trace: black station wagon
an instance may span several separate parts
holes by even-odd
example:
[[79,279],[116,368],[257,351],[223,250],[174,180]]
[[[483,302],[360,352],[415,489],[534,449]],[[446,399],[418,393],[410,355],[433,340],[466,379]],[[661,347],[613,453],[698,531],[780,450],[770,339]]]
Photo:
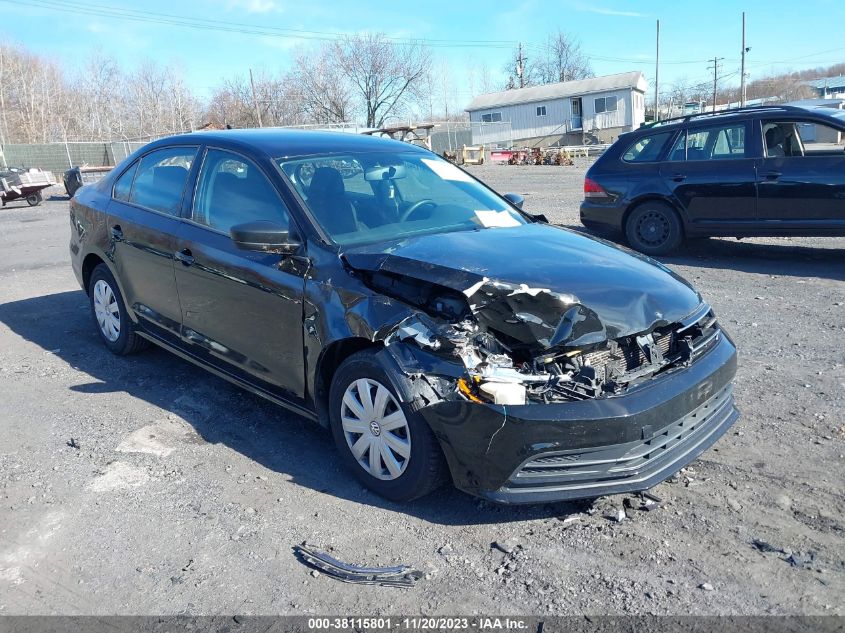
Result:
[[585,199],[581,206],[581,222],[590,229],[624,234],[633,248],[649,255],[662,255],[677,250],[685,237],[724,236],[845,236],[845,111],[826,107],[765,106],[671,119],[623,135],[587,171],[584,187]]
[[117,355],[135,352],[152,342],[230,381],[331,429],[343,462],[367,486],[391,500],[410,500],[451,479],[461,490],[505,503],[549,501],[647,489],[677,471],[717,440],[738,417],[731,392],[737,352],[708,305],[688,283],[658,263],[581,234],[552,226],[522,210],[518,195],[500,196],[464,171],[424,149],[396,141],[346,134],[268,130],[242,130],[181,135],[148,144],[99,182],[80,189],[70,203],[72,268],[89,299],[102,342]]

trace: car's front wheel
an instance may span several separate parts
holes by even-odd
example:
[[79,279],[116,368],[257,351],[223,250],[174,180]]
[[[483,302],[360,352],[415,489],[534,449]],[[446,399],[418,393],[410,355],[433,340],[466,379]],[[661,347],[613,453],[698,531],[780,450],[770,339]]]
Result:
[[148,342],[137,334],[134,324],[128,316],[122,296],[113,275],[105,264],[98,264],[92,272],[89,281],[89,298],[93,316],[101,339],[109,350],[118,355],[124,355],[136,352],[148,346]]
[[334,376],[330,391],[330,419],[333,436],[343,462],[365,486],[387,499],[400,502],[407,501],[426,495],[441,485],[446,478],[446,470],[443,456],[437,441],[424,419],[400,401],[385,370],[372,350],[355,353],[341,364]]
[[653,256],[664,255],[671,253],[679,247],[683,240],[683,228],[678,214],[667,204],[657,201],[648,201],[636,207],[630,214],[624,227],[628,242],[632,248],[645,254]]

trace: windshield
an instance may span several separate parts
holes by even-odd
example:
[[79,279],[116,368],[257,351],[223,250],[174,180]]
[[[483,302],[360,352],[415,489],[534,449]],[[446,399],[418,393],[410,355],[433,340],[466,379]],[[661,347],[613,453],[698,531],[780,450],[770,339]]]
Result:
[[474,180],[459,168],[435,155],[416,152],[362,152],[279,159],[278,164],[304,199],[312,215],[334,242],[344,246],[382,241],[422,234],[518,226],[527,223],[521,215],[510,208],[505,200]]

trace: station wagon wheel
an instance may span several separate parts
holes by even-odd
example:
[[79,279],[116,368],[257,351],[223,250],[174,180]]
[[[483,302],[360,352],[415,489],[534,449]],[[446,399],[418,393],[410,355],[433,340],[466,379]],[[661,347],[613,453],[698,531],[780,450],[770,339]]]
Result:
[[[391,380],[374,351],[366,350],[352,355],[342,363],[333,376],[329,397],[329,413],[332,432],[343,463],[367,487],[382,496],[393,501],[408,501],[429,493],[441,485],[447,478],[445,463],[439,444],[422,416],[401,401]],[[405,380],[404,376],[392,376],[393,380]]]
[[628,217],[624,228],[629,244],[635,249],[647,255],[664,255],[676,250],[683,240],[683,229],[677,213],[670,207],[662,202],[654,201],[648,201],[635,208]]
[[98,333],[105,346],[118,356],[132,353],[149,346],[149,342],[138,335],[135,326],[127,313],[124,302],[117,283],[107,266],[99,263],[93,270],[89,280],[88,291],[92,312]]

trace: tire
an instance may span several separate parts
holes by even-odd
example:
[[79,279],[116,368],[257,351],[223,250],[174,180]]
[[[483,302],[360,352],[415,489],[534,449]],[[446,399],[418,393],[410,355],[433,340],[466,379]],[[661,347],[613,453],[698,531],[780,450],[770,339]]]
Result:
[[[386,499],[396,502],[407,502],[430,493],[445,483],[448,477],[445,461],[437,440],[422,416],[401,403],[383,367],[372,350],[365,350],[351,356],[340,365],[332,380],[329,399],[331,430],[343,463],[363,485]],[[361,396],[361,390],[369,393],[369,406],[363,405],[368,395]]]
[[26,197],[26,200],[29,206],[37,206],[43,199],[41,192],[36,192]]
[[137,334],[135,326],[129,316],[118,286],[108,267],[104,264],[99,264],[93,270],[89,280],[88,294],[93,318],[98,333],[105,346],[116,355],[126,355],[134,353],[149,346],[149,342]]
[[624,229],[629,245],[636,250],[650,256],[665,255],[671,253],[677,249],[683,241],[683,228],[678,214],[667,204],[657,201],[647,201],[636,207],[627,218]]

